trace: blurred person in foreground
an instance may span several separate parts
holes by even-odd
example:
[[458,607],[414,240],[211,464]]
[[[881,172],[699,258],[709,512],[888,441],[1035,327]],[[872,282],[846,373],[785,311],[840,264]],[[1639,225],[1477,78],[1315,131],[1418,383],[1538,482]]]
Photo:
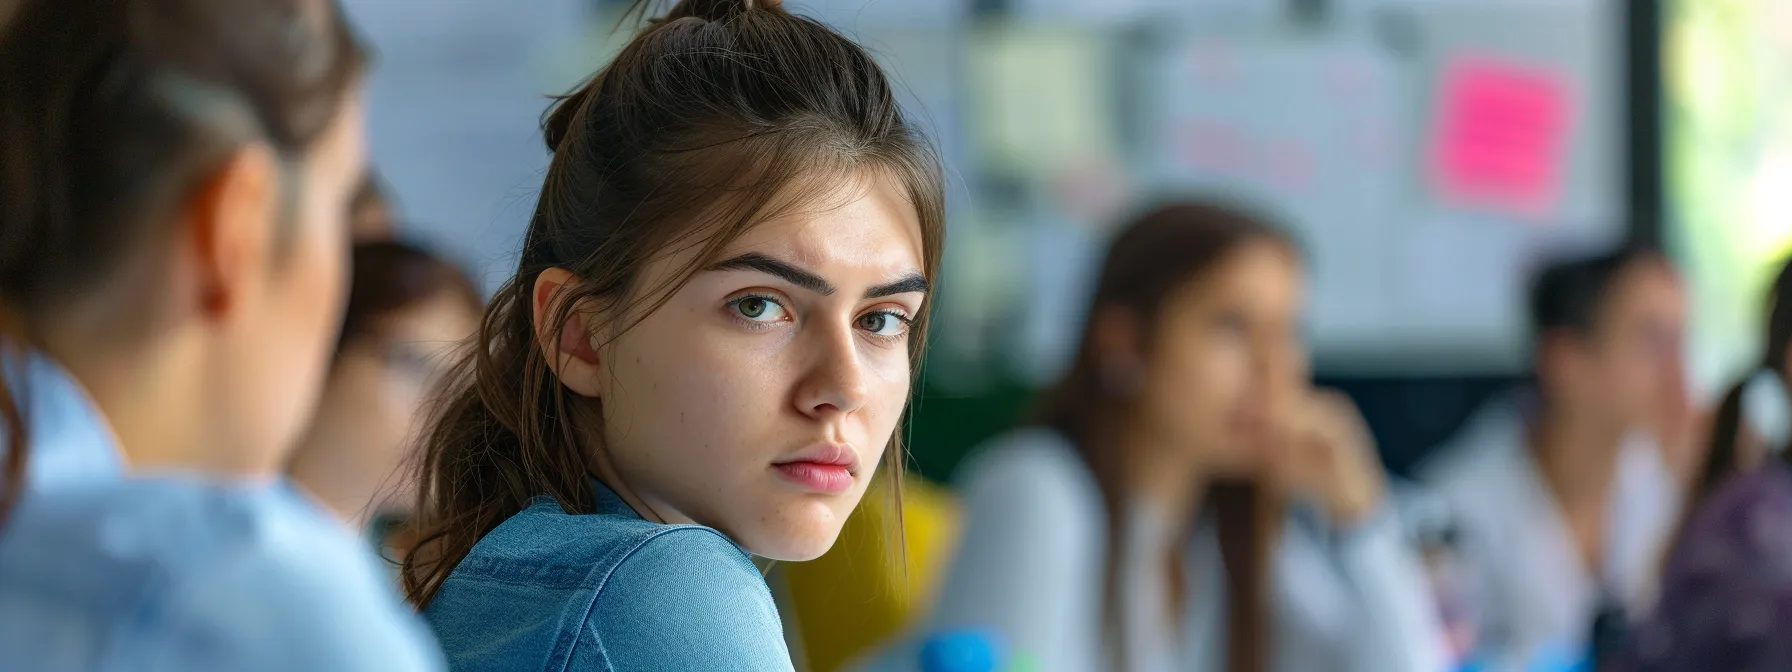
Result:
[[1792,358],[1792,304],[1784,299],[1792,289],[1792,264],[1782,268],[1771,287],[1764,353],[1758,368],[1730,389],[1716,415],[1710,447],[1689,501],[1690,513],[1664,568],[1659,601],[1649,620],[1638,626],[1614,664],[1601,669],[1623,672],[1701,672],[1707,670],[1792,670],[1792,557],[1792,469],[1784,448],[1792,434],[1792,402],[1787,402],[1786,381]]
[[1645,248],[1625,248],[1608,254],[1558,263],[1544,269],[1531,287],[1535,391],[1491,402],[1419,472],[1421,481],[1457,515],[1480,618],[1478,642],[1482,657],[1498,669],[1529,669],[1547,659],[1571,665],[1589,655],[1595,622],[1605,613],[1626,619],[1646,610],[1662,545],[1675,520],[1680,491],[1674,451],[1683,450],[1689,419],[1682,354],[1686,299],[1678,273],[1663,255]]
[[443,375],[452,362],[456,348],[476,332],[483,305],[471,279],[452,264],[419,247],[399,242],[373,242],[356,245],[352,254],[351,288],[342,332],[320,406],[305,437],[288,464],[289,476],[355,529],[365,529],[377,518],[401,525],[414,499],[414,478],[401,469],[410,463],[409,453],[424,418],[422,411],[444,385]]
[[1039,426],[1019,430],[981,450],[960,473],[967,527],[928,627],[988,629],[1041,670],[1438,672],[1447,664],[1420,567],[1384,497],[1384,477],[1371,436],[1349,400],[1311,387],[1299,327],[1305,288],[1304,267],[1293,244],[1278,231],[1239,214],[1206,205],[1172,205],[1146,215],[1123,230],[1108,250],[1077,359],[1043,407]]
[[347,204],[363,170],[361,89],[364,57],[335,3],[327,0],[30,0],[0,28],[0,355],[1,494],[11,510],[0,530],[0,667],[24,670],[439,670],[441,655],[357,538],[278,477],[316,401],[341,313]]

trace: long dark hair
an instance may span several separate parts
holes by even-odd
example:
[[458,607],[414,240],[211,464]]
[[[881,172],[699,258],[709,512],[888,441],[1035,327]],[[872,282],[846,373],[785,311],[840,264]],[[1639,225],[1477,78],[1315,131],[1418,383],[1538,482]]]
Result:
[[[23,0],[0,25],[0,322],[0,346],[11,372],[37,343],[39,328],[63,306],[118,282],[118,269],[166,239],[177,204],[245,143],[262,142],[294,161],[325,131],[354,87],[365,57],[333,0]],[[0,423],[5,424],[5,465],[0,474],[0,517],[22,491],[30,430],[23,407],[30,396],[17,378],[0,381]],[[152,321],[125,316],[117,321],[128,330]]]
[[[1725,480],[1739,471],[1738,440],[1743,420],[1743,395],[1753,377],[1752,373],[1733,384],[1723,397],[1713,417],[1709,443],[1688,496],[1685,510],[1690,512]],[[1792,299],[1792,260],[1788,260],[1781,268],[1769,289],[1764,352],[1754,372],[1766,372],[1778,377],[1781,385],[1788,385],[1790,371],[1785,370],[1788,352],[1792,350]],[[1792,453],[1781,451],[1781,459],[1792,459]],[[1770,446],[1779,450],[1786,446]]]
[[[902,113],[882,71],[864,50],[817,21],[789,13],[773,2],[745,0],[685,0],[641,30],[610,64],[550,109],[542,126],[553,155],[515,274],[493,299],[472,352],[461,363],[464,385],[450,395],[424,440],[418,507],[422,536],[402,567],[405,594],[420,607],[430,604],[441,584],[484,534],[543,494],[553,497],[569,512],[594,512],[596,495],[589,483],[584,437],[602,424],[595,404],[569,404],[563,386],[548,368],[532,325],[531,290],[538,275],[551,267],[565,268],[581,279],[552,320],[564,326],[573,306],[591,299],[610,300],[625,321],[649,314],[727,243],[780,209],[812,201],[829,179],[879,171],[899,181],[917,213],[923,236],[923,273],[935,277],[943,241],[943,193],[937,156]],[[651,258],[673,247],[698,250],[695,261],[662,286],[637,287],[640,271]],[[881,471],[897,487],[903,452],[898,437],[892,437]],[[911,363],[918,363],[926,324],[918,318],[910,344]]]
[[[1212,205],[1176,204],[1157,209],[1130,223],[1110,245],[1102,267],[1080,348],[1067,375],[1046,397],[1040,412],[1041,423],[1063,432],[1074,445],[1100,485],[1109,525],[1104,607],[1119,670],[1134,652],[1123,651],[1116,633],[1119,570],[1126,496],[1119,481],[1119,457],[1103,442],[1125,418],[1130,401],[1111,394],[1096,333],[1098,316],[1116,308],[1129,312],[1144,328],[1144,339],[1152,339],[1168,297],[1200,278],[1247,243],[1268,241],[1293,249],[1293,243],[1276,229],[1233,210]],[[1224,482],[1213,484],[1201,506],[1213,514],[1227,582],[1227,669],[1231,672],[1259,672],[1267,668],[1267,598],[1271,544],[1281,510],[1261,487],[1252,482]]]

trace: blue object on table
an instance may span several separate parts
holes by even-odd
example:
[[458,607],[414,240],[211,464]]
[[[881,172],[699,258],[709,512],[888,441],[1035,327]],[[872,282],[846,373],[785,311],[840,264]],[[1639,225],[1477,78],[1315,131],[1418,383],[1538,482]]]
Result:
[[1590,652],[1586,648],[1575,646],[1557,646],[1546,648],[1538,654],[1527,668],[1527,672],[1590,672],[1593,668]]
[[997,672],[1005,662],[1006,655],[999,637],[990,632],[977,630],[951,630],[937,633],[928,638],[923,645],[920,652],[921,669],[925,672]]

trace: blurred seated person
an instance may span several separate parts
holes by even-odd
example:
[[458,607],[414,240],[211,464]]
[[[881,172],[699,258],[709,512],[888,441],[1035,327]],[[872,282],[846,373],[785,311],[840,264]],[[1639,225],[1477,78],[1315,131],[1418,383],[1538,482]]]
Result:
[[1686,300],[1679,276],[1666,257],[1648,249],[1626,248],[1609,254],[1559,263],[1543,269],[1530,290],[1535,390],[1491,402],[1419,472],[1422,481],[1453,510],[1464,537],[1462,545],[1477,600],[1481,654],[1498,669],[1527,669],[1541,659],[1583,659],[1590,652],[1592,627],[1602,613],[1639,614],[1647,609],[1660,551],[1677,515],[1679,481],[1671,465],[1682,458],[1663,454],[1663,445],[1683,451],[1690,421],[1682,361]]
[[336,355],[313,422],[287,468],[291,478],[348,524],[361,530],[377,515],[402,515],[412,503],[410,478],[401,473],[426,406],[453,360],[452,350],[475,333],[483,303],[472,282],[460,269],[423,249],[399,242],[370,242],[354,246],[350,294]]
[[1771,288],[1763,357],[1758,368],[1730,389],[1717,411],[1709,447],[1688,500],[1689,515],[1664,569],[1660,600],[1649,620],[1637,628],[1612,670],[1642,672],[1694,672],[1706,670],[1792,669],[1792,642],[1784,634],[1792,630],[1792,474],[1784,449],[1792,434],[1792,405],[1787,396],[1787,372],[1792,369],[1792,303],[1782,300],[1792,288],[1792,263],[1782,267]]
[[994,441],[963,467],[959,476],[966,526],[927,627],[932,632],[985,628],[1036,670],[1436,672],[1444,667],[1443,645],[1419,565],[1384,497],[1384,475],[1371,437],[1352,404],[1338,394],[1311,389],[1300,328],[1306,278],[1298,250],[1282,233],[1242,215],[1207,205],[1172,205],[1148,214],[1124,229],[1108,250],[1079,352],[1068,375],[1046,401],[1038,424]]
[[1762,341],[1766,346],[1758,366],[1735,383],[1723,397],[1713,419],[1710,439],[1693,474],[1686,507],[1690,512],[1732,477],[1751,471],[1764,462],[1771,453],[1781,450],[1792,436],[1792,402],[1788,401],[1788,372],[1792,370],[1792,303],[1782,300],[1792,289],[1792,260],[1783,263],[1770,288],[1766,303],[1768,308]]

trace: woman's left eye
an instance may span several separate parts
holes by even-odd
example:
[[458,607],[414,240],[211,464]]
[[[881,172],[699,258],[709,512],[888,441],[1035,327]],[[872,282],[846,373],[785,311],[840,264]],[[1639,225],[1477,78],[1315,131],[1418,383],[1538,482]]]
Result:
[[897,314],[890,312],[874,312],[859,317],[857,321],[859,328],[880,336],[898,336],[905,332],[907,321]]

